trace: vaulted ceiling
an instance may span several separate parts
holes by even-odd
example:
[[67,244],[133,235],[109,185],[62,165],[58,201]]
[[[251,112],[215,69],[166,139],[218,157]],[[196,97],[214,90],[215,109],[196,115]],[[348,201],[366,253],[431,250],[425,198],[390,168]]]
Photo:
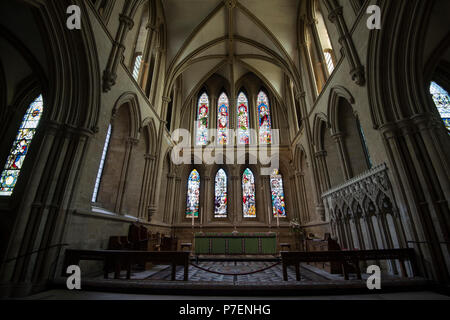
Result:
[[231,84],[236,82],[248,72],[252,72],[259,76],[278,96],[282,97],[285,74],[294,79],[293,74],[298,71],[297,25],[300,0],[189,0],[162,0],[166,23],[167,67],[168,77],[171,84],[181,75],[182,81],[183,98],[187,98],[193,94],[212,73],[217,73],[225,77]]

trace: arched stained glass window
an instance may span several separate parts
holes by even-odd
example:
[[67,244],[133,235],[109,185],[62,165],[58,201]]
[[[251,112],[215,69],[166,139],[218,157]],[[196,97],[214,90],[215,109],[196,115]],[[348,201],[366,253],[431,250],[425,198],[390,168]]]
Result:
[[197,132],[196,137],[197,135],[196,144],[199,145],[206,145],[208,141],[208,136],[209,114],[209,98],[207,93],[203,93],[200,97],[198,102],[197,119]]
[[34,137],[43,113],[44,107],[43,98],[41,94],[29,106],[24,116],[17,135],[9,154],[8,158],[0,179],[0,195],[4,196],[8,196],[12,195],[29,149],[31,143]]
[[98,191],[99,189],[105,163],[110,141],[112,131],[112,127],[113,126],[109,125],[107,133],[101,159],[100,164],[97,175],[92,198],[92,202],[96,202],[97,201]]
[[244,218],[256,218],[256,206],[255,187],[255,183],[254,176],[251,170],[248,167],[244,172],[242,178],[243,203],[243,214]]
[[250,143],[250,134],[249,123],[248,100],[246,95],[242,92],[238,95],[237,104],[237,118],[238,140],[238,144],[242,144],[247,145]]
[[199,210],[200,188],[200,175],[197,170],[194,169],[190,174],[188,179],[187,192],[187,202],[186,217],[191,219],[193,215],[195,219],[199,217]]
[[228,140],[229,118],[229,101],[228,96],[224,93],[222,93],[219,98],[218,103],[217,127],[217,138],[218,144],[223,145],[228,144]]
[[216,175],[215,180],[215,218],[222,218],[227,217],[227,177],[226,173],[223,169],[219,169]]
[[449,133],[450,135],[450,96],[449,96],[448,92],[441,87],[435,82],[431,82],[430,89],[430,93],[441,117],[442,118]]
[[257,101],[259,118],[259,130],[260,144],[271,144],[272,138],[272,131],[271,120],[269,100],[266,94],[262,90],[258,95]]
[[275,169],[272,174],[270,178],[271,188],[273,213],[274,217],[278,217],[282,218],[286,217],[286,212],[284,194],[283,184],[283,180],[281,175],[278,169]]

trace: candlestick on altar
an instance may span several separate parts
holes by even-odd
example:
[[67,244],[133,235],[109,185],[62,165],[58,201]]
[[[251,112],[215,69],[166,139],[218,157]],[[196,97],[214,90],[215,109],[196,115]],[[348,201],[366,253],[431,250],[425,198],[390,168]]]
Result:
[[277,228],[281,227],[280,226],[279,215],[277,212],[276,216],[277,220]]

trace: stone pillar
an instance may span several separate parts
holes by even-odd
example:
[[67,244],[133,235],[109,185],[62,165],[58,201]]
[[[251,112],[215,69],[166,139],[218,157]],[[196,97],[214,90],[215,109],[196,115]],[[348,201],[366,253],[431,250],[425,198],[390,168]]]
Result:
[[[322,220],[325,221],[325,210],[323,202],[321,197],[321,193],[320,186],[318,182],[319,181],[319,177],[317,165],[315,157],[312,155],[314,154],[312,144],[313,140],[311,130],[311,126],[309,121],[304,121],[305,129],[306,134],[308,143],[307,144],[310,157],[311,161],[311,166],[313,177],[312,182],[314,190],[313,194],[315,198],[316,208],[316,212],[317,216],[321,217]],[[306,92],[301,92],[296,95],[300,104],[300,107],[302,111],[302,114],[308,114],[307,108],[306,97]]]
[[130,160],[132,155],[133,147],[137,145],[139,141],[137,138],[129,137],[126,142],[126,147],[124,156],[124,160],[122,165],[120,177],[118,190],[117,191],[117,195],[115,203],[115,212],[120,215],[122,210],[123,200],[126,190],[128,171]]
[[[163,54],[163,50],[158,44],[155,49],[156,51],[155,59],[155,63],[153,75],[150,89],[149,98],[149,99],[153,106],[155,103],[156,93],[157,83],[158,79],[162,78],[159,73],[160,73],[161,55]],[[165,113],[164,111],[164,115],[163,119],[165,119]]]
[[341,133],[337,133],[333,135],[332,136],[332,137],[335,141],[337,145],[339,156],[341,162],[341,166],[343,173],[344,179],[347,180],[351,179],[353,176],[352,170],[344,140],[344,135]]
[[343,8],[338,4],[336,0],[329,0],[325,2],[328,7],[329,13],[329,20],[335,24],[338,30],[340,38],[339,42],[343,47],[350,66],[350,74],[352,79],[357,85],[361,86],[365,86],[365,73],[364,68],[361,63],[357,50],[354,44],[343,15]]
[[141,192],[139,209],[138,218],[148,220],[147,211],[146,209],[148,205],[148,199],[149,189],[151,185],[151,180],[153,176],[153,169],[154,161],[156,157],[154,155],[146,154],[144,155],[145,161],[144,165],[143,182]]
[[265,175],[260,177],[260,183],[262,184],[259,189],[260,189],[260,196],[262,200],[260,203],[262,204],[262,208],[257,208],[257,219],[266,223],[271,224],[271,221],[274,220],[273,216],[272,203],[270,185],[270,176]]
[[231,197],[233,208],[231,219],[232,224],[235,226],[239,223],[239,215],[241,211],[239,207],[240,203],[242,205],[241,197],[240,182],[240,177],[237,175],[233,174],[231,177],[232,185],[231,193]]
[[143,55],[142,67],[139,78],[139,83],[146,93],[147,95],[149,87],[152,83],[153,73],[151,69],[151,60],[156,40],[157,42],[157,33],[156,26],[149,23],[146,27],[147,31],[148,29],[146,44],[147,44]]
[[124,44],[126,37],[128,33],[134,26],[134,22],[131,17],[130,17],[122,13],[119,17],[120,22],[109,58],[106,69],[103,74],[103,91],[108,92],[115,85],[117,77],[117,69],[120,62],[122,58],[125,49]]
[[211,177],[207,176],[206,176],[202,178],[203,186],[203,198],[200,199],[201,207],[202,209],[200,213],[201,215],[199,220],[201,225],[203,225],[207,223],[207,216],[209,216],[214,213],[214,208],[212,208],[212,201],[210,201],[214,198],[211,194],[211,181],[212,181]]
[[175,192],[174,187],[175,189],[175,176],[173,173],[169,173],[168,177],[167,177],[166,198],[166,202],[163,220],[163,222],[169,224],[171,220],[170,218],[171,218],[174,208],[174,203],[175,197],[174,199]]

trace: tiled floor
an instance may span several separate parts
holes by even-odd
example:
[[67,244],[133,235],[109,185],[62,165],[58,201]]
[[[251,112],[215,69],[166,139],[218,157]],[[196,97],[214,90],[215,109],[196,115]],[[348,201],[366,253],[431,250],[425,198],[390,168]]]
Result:
[[[282,266],[273,262],[239,261],[235,262],[225,261],[206,261],[189,266],[189,281],[194,282],[202,282],[239,283],[270,283],[283,282]],[[342,275],[332,275],[324,271],[308,265],[302,265],[301,270],[301,282],[316,282],[341,281],[345,281]],[[131,277],[132,280],[170,280],[171,276],[171,268],[168,266],[154,266],[151,270],[141,271],[133,271]],[[295,281],[295,271],[293,267],[288,267],[288,281]],[[177,267],[176,280],[183,280],[184,270],[182,267]],[[264,269],[266,270],[257,273],[246,275],[238,275]],[[237,275],[221,275],[214,272],[232,274]],[[123,271],[120,277],[125,278],[125,271]],[[203,269],[200,269],[194,266],[197,265]],[[110,273],[110,279],[114,275]],[[350,276],[356,279],[355,275]],[[100,275],[98,279],[103,278]],[[209,270],[213,272],[204,271]]]

